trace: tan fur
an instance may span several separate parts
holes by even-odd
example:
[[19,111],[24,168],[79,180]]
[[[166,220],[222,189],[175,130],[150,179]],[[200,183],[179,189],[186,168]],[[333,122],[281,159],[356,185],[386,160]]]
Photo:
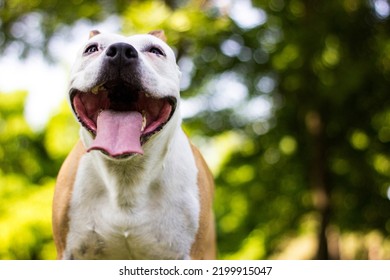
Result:
[[101,33],[97,30],[93,30],[91,31],[90,31],[89,35],[89,39]]
[[[216,259],[215,229],[214,220],[212,209],[212,204],[214,189],[213,177],[198,149],[195,146],[191,145],[198,170],[198,181],[201,207],[199,221],[199,229],[194,243],[191,249],[191,259]],[[76,175],[80,159],[87,152],[80,141],[75,146],[65,161],[58,175],[53,202],[53,231],[55,244],[57,248],[57,259],[61,259],[66,246],[66,240],[69,228],[69,219],[68,214],[71,196]]]
[[57,250],[57,259],[61,259],[66,246],[66,238],[69,228],[69,219],[68,214],[71,196],[80,158],[86,151],[80,140],[74,147],[63,164],[58,175],[56,184],[52,208],[53,212],[52,217],[52,223],[54,239]]
[[148,34],[152,35],[164,41],[165,42],[167,42],[167,38],[164,31],[162,30],[155,30],[148,33]]
[[192,150],[196,161],[196,165],[198,169],[198,182],[200,198],[201,207],[199,221],[199,227],[196,239],[191,249],[191,259],[216,259],[216,244],[214,216],[212,209],[212,205],[214,193],[214,183],[212,175],[204,159],[198,149],[193,145],[191,145]]

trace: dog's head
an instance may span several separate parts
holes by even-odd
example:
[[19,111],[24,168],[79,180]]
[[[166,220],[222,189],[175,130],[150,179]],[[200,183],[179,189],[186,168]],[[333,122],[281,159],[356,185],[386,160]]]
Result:
[[157,31],[146,34],[127,37],[110,34],[102,34],[97,31],[92,31],[89,40],[79,53],[71,74],[71,80],[69,93],[70,103],[75,114],[84,129],[89,132],[86,137],[88,151],[93,150],[99,150],[113,158],[120,158],[143,153],[143,145],[153,136],[163,130],[173,119],[177,122],[178,117],[174,118],[178,106],[180,90],[180,72],[176,64],[176,59],[172,50],[165,42],[165,37],[163,31]]

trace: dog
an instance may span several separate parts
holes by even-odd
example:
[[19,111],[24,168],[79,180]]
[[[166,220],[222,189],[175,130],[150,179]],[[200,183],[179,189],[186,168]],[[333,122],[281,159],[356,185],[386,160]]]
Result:
[[163,30],[126,37],[118,34],[107,34],[92,30],[89,39],[78,55],[70,75],[69,103],[80,125],[80,139],[64,162],[58,175],[53,198],[53,233],[58,259],[214,259],[216,255],[215,230],[212,206],[214,187],[213,178],[199,150],[193,146],[181,128],[180,103],[180,71],[173,51],[167,44]]

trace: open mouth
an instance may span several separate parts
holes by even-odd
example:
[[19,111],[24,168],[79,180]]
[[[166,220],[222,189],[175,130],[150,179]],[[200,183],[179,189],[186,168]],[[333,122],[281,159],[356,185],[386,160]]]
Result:
[[96,149],[116,158],[132,155],[136,153],[141,154],[143,153],[141,146],[153,135],[162,129],[169,121],[175,110],[177,101],[175,97],[155,98],[141,90],[136,90],[123,83],[112,84],[107,83],[102,85],[94,87],[91,91],[83,92],[76,90],[71,90],[71,104],[80,122],[94,137],[94,142],[88,151]]

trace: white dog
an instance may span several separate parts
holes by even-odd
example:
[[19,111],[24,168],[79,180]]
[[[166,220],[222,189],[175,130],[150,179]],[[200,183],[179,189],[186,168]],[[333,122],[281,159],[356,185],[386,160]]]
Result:
[[53,231],[59,259],[213,259],[216,252],[212,202],[214,184],[211,174],[198,150],[190,143],[181,128],[179,81],[180,74],[173,51],[165,42],[165,37],[162,31],[128,37],[91,31],[89,40],[79,54],[71,73],[69,96],[71,106],[81,125],[80,140],[65,161],[58,176],[53,204]]

